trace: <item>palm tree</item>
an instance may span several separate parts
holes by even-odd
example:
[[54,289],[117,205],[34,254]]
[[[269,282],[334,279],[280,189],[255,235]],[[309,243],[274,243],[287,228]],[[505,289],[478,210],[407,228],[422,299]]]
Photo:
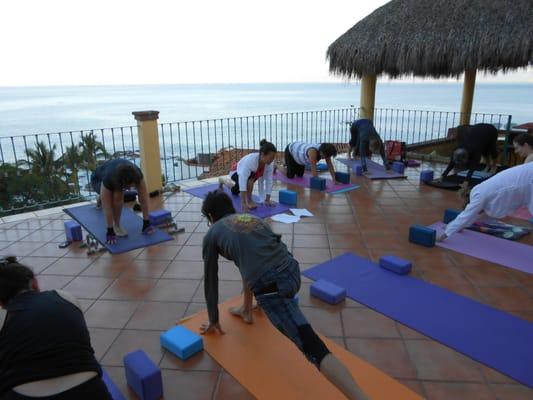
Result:
[[85,168],[91,171],[95,170],[97,166],[97,161],[100,159],[109,157],[109,155],[105,148],[103,144],[97,140],[95,135],[92,131],[87,134],[82,133],[81,137],[81,141],[80,145],[82,150],[81,155],[82,161]]
[[44,141],[40,141],[36,141],[35,149],[27,149],[26,154],[29,160],[28,161],[34,174],[38,174],[46,176],[50,176],[55,173],[58,166],[55,160],[54,161],[55,156],[56,146],[55,144],[49,149]]

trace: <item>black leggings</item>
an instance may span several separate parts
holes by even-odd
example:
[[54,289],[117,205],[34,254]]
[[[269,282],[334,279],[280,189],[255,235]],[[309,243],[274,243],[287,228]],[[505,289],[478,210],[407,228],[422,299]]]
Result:
[[66,400],[113,400],[105,384],[101,378],[97,376],[90,380],[61,393],[55,395],[43,397],[30,397],[19,394],[12,390],[4,394],[1,398],[3,400]]
[[299,177],[303,176],[305,172],[305,166],[298,164],[294,159],[292,155],[289,150],[289,146],[287,146],[285,150],[284,155],[286,167],[286,174],[289,179],[293,179],[295,175]]

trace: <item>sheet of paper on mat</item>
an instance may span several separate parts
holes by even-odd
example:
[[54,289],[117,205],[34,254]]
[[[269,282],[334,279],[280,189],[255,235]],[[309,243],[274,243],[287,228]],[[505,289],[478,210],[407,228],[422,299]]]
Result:
[[278,222],[289,224],[299,222],[300,218],[301,217],[287,214],[278,214],[271,217],[272,220]]
[[314,216],[311,212],[306,209],[295,209],[291,208],[290,210],[295,216],[302,217],[312,217]]

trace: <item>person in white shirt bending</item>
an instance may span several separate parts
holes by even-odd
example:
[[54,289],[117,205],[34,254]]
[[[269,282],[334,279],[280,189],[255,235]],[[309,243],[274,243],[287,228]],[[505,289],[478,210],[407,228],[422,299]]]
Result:
[[273,181],[273,173],[274,169],[273,162],[276,156],[277,151],[276,147],[265,139],[260,141],[260,148],[258,153],[251,153],[241,158],[232,169],[230,173],[230,179],[223,177],[219,178],[220,190],[224,186],[231,188],[232,195],[241,195],[242,214],[254,209],[258,206],[253,202],[252,195],[255,182],[257,181],[259,185],[259,193],[260,197],[265,199],[263,203],[267,206],[274,206],[277,204],[271,200]]
[[325,160],[330,174],[334,182],[336,181],[335,170],[334,166],[332,162],[332,157],[337,157],[337,149],[332,143],[317,143],[293,142],[288,145],[285,150],[285,166],[286,170],[284,172],[289,179],[292,179],[296,176],[301,177],[304,175],[306,167],[310,167],[312,176],[317,177],[318,175],[317,164],[321,159]]
[[445,231],[438,236],[437,240],[442,241],[472,224],[484,214],[493,218],[501,218],[510,215],[518,209],[524,207],[528,207],[529,211],[533,214],[533,163],[528,163],[506,169],[474,187],[469,194],[465,194],[467,203],[466,208],[451,222],[446,227]]

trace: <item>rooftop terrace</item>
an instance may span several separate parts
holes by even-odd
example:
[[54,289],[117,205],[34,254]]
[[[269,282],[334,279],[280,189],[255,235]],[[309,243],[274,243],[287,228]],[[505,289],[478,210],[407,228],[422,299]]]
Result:
[[[253,398],[244,388],[205,352],[183,363],[159,346],[159,333],[174,325],[175,321],[205,308],[203,295],[201,241],[208,228],[200,213],[201,201],[179,191],[164,200],[164,207],[172,211],[181,227],[186,230],[173,241],[119,255],[100,253],[90,256],[76,245],[61,250],[57,245],[64,240],[63,221],[69,217],[58,209],[46,210],[38,215],[6,217],[0,227],[0,254],[18,256],[37,273],[42,289],[65,289],[80,298],[98,359],[130,400],[136,398],[126,386],[122,364],[123,355],[141,347],[162,368],[166,399],[246,399]],[[413,223],[429,224],[442,219],[444,208],[460,206],[456,193],[419,185],[418,175],[421,168],[408,168],[409,180],[373,181],[352,175],[352,181],[361,185],[359,189],[348,193],[333,195],[293,187],[299,194],[299,206],[309,209],[316,215],[293,225],[272,223],[273,229],[283,235],[283,240],[301,264],[302,270],[346,252],[352,252],[376,260],[383,254],[395,254],[413,261],[414,276],[533,322],[533,276],[437,247],[429,249],[409,243],[407,239],[408,226]],[[309,296],[310,281],[303,277],[299,300],[302,310],[316,329],[428,399],[533,399],[532,390],[350,299],[337,306],[329,306]],[[220,270],[220,302],[241,292],[240,274],[232,264],[223,261]],[[533,234],[521,241],[533,245]],[[182,186],[197,185],[199,181],[185,181]],[[275,190],[286,187],[276,182]]]

